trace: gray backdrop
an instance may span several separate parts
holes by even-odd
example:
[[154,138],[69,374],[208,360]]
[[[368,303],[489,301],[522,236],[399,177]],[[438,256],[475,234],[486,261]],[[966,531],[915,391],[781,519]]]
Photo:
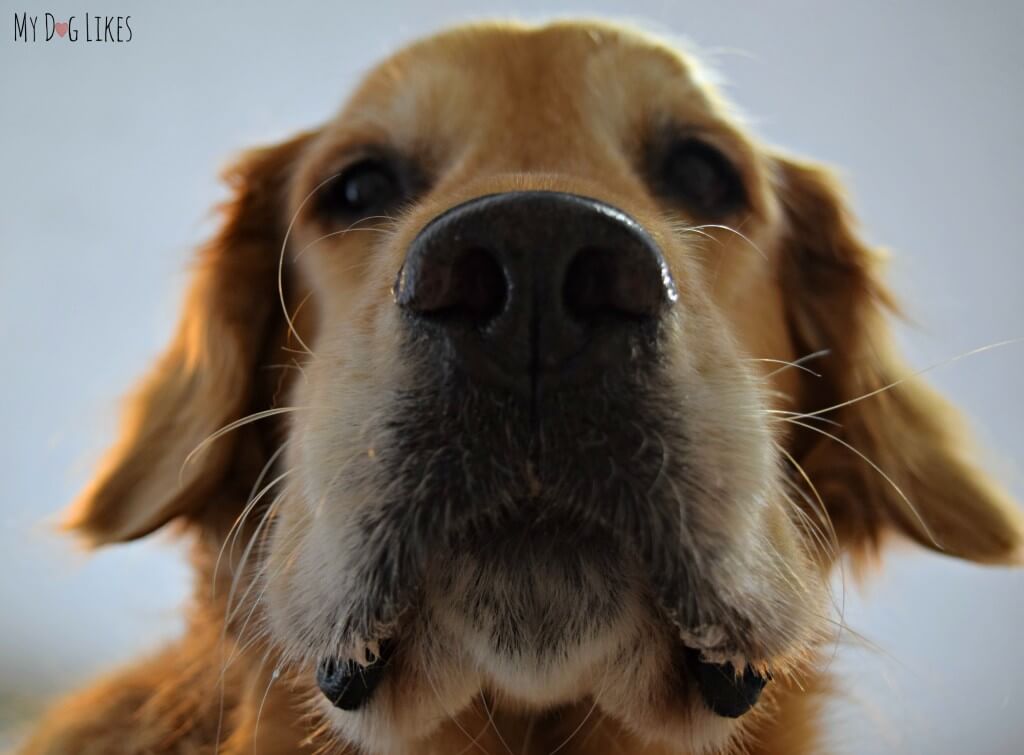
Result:
[[[237,148],[278,138],[330,115],[362,69],[404,40],[456,20],[498,15],[537,18],[556,13],[623,16],[623,7],[607,2],[489,2],[227,3],[56,2],[48,5],[10,0],[0,16],[0,445],[0,721],[16,719],[45,697],[175,635],[188,580],[179,546],[163,535],[87,557],[47,530],[53,514],[77,492],[113,432],[116,400],[161,348],[175,321],[189,249],[210,231],[209,207],[222,195],[215,171]],[[1024,93],[1024,5],[1018,2],[664,2],[645,0],[627,6],[625,16],[689,39],[713,61],[761,134],[778,144],[843,167],[870,237],[897,250],[891,278],[920,326],[901,334],[914,364],[923,367],[991,342],[1023,336],[1021,227]],[[848,640],[834,663],[844,695],[832,707],[834,749],[849,753],[1018,753],[1024,726],[1023,574],[977,568],[906,548],[892,555],[883,574],[846,593],[846,620],[875,646]],[[935,369],[931,378],[968,410],[992,453],[991,466],[1021,495],[1023,345],[1018,343]],[[129,44],[14,43],[12,9],[57,15],[130,14],[133,39]]]

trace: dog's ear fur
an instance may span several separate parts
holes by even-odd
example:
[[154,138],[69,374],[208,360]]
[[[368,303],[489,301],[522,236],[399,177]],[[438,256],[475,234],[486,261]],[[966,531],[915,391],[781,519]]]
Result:
[[[809,427],[796,427],[795,456],[826,507],[844,550],[859,556],[874,554],[885,533],[896,532],[943,553],[985,563],[1021,563],[1024,559],[1024,517],[1013,501],[977,465],[961,419],[951,405],[909,370],[895,348],[887,322],[898,310],[880,275],[884,256],[859,238],[835,177],[826,169],[782,156],[774,157],[786,228],[781,265],[781,280],[797,357],[826,349],[829,353],[812,363],[820,378],[802,374],[802,412],[825,410],[819,417],[796,420]],[[815,492],[807,489],[808,499],[816,503]]]
[[68,511],[63,524],[93,545],[132,540],[157,529],[175,517],[197,512],[218,495],[216,490],[230,472],[239,435],[230,432],[210,443],[210,436],[253,410],[254,385],[259,363],[267,357],[268,347],[284,324],[278,292],[278,268],[287,221],[285,210],[292,167],[311,134],[306,133],[278,145],[245,152],[224,174],[232,196],[221,208],[222,220],[217,235],[198,252],[181,320],[171,345],[127,402],[118,440],[92,482]]

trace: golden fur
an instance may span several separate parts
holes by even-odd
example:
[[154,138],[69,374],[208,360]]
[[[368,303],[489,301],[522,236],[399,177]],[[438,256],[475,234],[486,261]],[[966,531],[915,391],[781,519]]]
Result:
[[[39,725],[24,754],[376,752],[455,753],[476,752],[571,753],[809,753],[821,751],[818,713],[831,685],[820,669],[836,630],[827,615],[827,577],[842,554],[871,558],[886,535],[897,534],[952,556],[993,564],[1020,564],[1024,524],[1013,502],[977,468],[954,410],[908,370],[893,346],[886,323],[897,309],[881,278],[882,255],[861,241],[833,174],[759,143],[702,76],[696,62],[643,35],[597,24],[561,23],[543,27],[475,26],[448,32],[406,48],[370,73],[336,120],[278,145],[245,153],[227,175],[232,192],[218,234],[200,252],[175,342],[129,402],[119,443],[69,515],[68,526],[96,546],[139,538],[172,521],[195,543],[196,590],[187,633],[177,644],[60,703]],[[379,718],[352,719],[320,706],[299,632],[312,644],[336,641],[315,633],[326,565],[350,557],[315,544],[308,511],[296,488],[248,507],[255,485],[286,439],[285,466],[327,496],[335,467],[373,464],[377,440],[338,427],[372,427],[387,395],[415,367],[401,362],[390,288],[408,243],[432,217],[473,196],[520,188],[553,189],[595,197],[628,211],[657,239],[683,292],[676,344],[669,359],[700,399],[695,421],[743,424],[746,430],[719,443],[709,432],[699,462],[728,472],[720,490],[737,499],[767,491],[764,506],[695,513],[702,527],[763,558],[743,560],[701,583],[706,593],[743,596],[715,610],[757,622],[743,637],[732,637],[728,623],[685,637],[708,654],[770,668],[776,676],[758,707],[736,724],[711,717],[691,700],[672,697],[661,675],[671,637],[646,609],[636,607],[617,632],[646,640],[625,669],[565,669],[566,690],[518,688],[500,671],[465,670],[462,657],[423,638],[395,662],[398,681],[382,688]],[[713,224],[694,231],[653,196],[636,167],[645,127],[666,119],[687,124],[732,157],[749,188],[750,209],[728,229]],[[350,230],[324,227],[305,198],[367,142],[414,153],[434,176],[430,188],[399,216]],[[373,494],[351,488],[319,517],[319,529],[343,536],[352,513],[372,505]],[[826,349],[809,374],[784,364]],[[328,405],[339,413],[312,415],[301,407]],[[430,679],[426,657],[447,659]],[[443,615],[444,595],[426,598]],[[274,408],[255,422],[231,424]],[[816,426],[815,412],[837,423]]]

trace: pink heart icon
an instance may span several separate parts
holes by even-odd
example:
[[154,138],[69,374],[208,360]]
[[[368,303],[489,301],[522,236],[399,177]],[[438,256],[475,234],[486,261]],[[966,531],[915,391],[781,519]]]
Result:
[[68,22],[55,22],[55,30],[58,35],[63,38],[66,34],[68,30]]

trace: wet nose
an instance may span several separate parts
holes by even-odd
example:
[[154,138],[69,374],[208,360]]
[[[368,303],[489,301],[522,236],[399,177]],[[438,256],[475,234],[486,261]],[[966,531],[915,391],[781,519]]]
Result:
[[526,389],[538,380],[578,381],[596,378],[600,370],[637,356],[637,342],[653,337],[657,324],[678,297],[661,250],[642,226],[624,212],[599,200],[562,192],[524,191],[487,195],[456,206],[431,221],[411,243],[396,288],[396,301],[408,318],[414,332],[475,378]]

